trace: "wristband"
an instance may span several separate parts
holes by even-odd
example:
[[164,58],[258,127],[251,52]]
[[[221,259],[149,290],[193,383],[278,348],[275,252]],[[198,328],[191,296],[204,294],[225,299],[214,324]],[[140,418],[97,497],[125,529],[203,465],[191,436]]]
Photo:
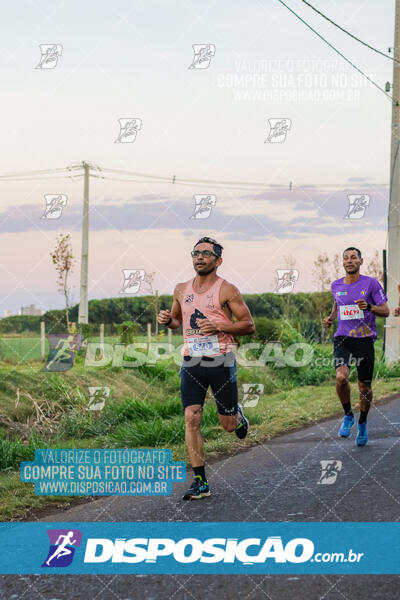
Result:
[[368,303],[366,309],[364,310],[370,311],[371,309],[371,305],[372,304]]
[[164,325],[168,327],[172,320],[172,317],[170,317],[168,321],[168,322]]

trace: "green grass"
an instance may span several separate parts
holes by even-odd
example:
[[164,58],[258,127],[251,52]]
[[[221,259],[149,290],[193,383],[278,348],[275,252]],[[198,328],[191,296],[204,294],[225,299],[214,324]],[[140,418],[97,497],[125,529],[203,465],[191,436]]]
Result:
[[[76,502],[74,498],[35,496],[32,484],[20,483],[18,471],[20,461],[33,460],[35,448],[163,447],[172,449],[174,460],[187,460],[184,440],[184,419],[180,401],[178,367],[172,360],[161,362],[152,367],[144,365],[138,368],[84,368],[84,356],[78,354],[75,366],[65,373],[43,373],[41,362],[10,365],[0,364],[0,413],[23,425],[36,415],[32,400],[42,404],[54,415],[59,411],[59,416],[52,431],[30,432],[25,439],[5,426],[0,425],[0,496],[2,500],[0,508],[0,519],[29,518],[30,510]],[[207,458],[261,443],[280,433],[341,413],[335,390],[333,368],[309,365],[300,369],[272,367],[243,367],[238,364],[238,382],[240,391],[242,383],[262,383],[265,390],[256,407],[245,409],[251,425],[249,434],[245,440],[240,440],[220,427],[214,400],[209,389],[203,413],[202,429]],[[389,369],[377,360],[373,388],[375,398],[398,391],[400,378],[400,364]],[[110,386],[111,395],[100,414],[86,410],[89,395],[87,386]],[[316,355],[332,357],[332,343],[315,347]],[[358,394],[354,368],[351,377],[353,407]],[[376,349],[379,357],[379,345]]]
[[[12,364],[19,364],[27,362],[37,362],[41,360],[41,341],[39,336],[35,335],[30,336],[22,335],[11,335],[3,334],[0,338],[0,360]],[[119,336],[104,336],[104,343],[114,345],[119,342]],[[183,335],[172,334],[172,342],[175,347],[183,343]],[[134,343],[147,343],[147,336],[135,336]],[[100,336],[89,336],[88,341],[94,343],[100,343]],[[47,358],[49,351],[49,344],[47,338],[45,340],[45,355]],[[165,335],[161,343],[167,343],[169,338]],[[152,337],[153,343],[156,342],[155,336]]]
[[[238,440],[235,435],[224,431],[219,427],[215,405],[210,397],[206,402],[202,430],[205,441],[205,447],[207,459],[226,453],[230,453],[265,441],[279,434],[297,427],[315,423],[319,420],[330,416],[342,414],[335,392],[333,380],[318,386],[306,386],[298,389],[286,390],[262,396],[256,408],[245,410],[251,426],[246,440]],[[164,420],[158,417],[155,421],[151,419],[151,410],[147,411],[134,402],[124,401],[120,409],[115,404],[110,411],[118,415],[120,423],[112,435],[61,439],[57,444],[53,443],[50,447],[76,448],[133,447],[158,447],[162,446],[173,449],[173,460],[188,460],[183,439],[184,426],[182,417],[174,414],[176,409],[173,401],[169,401],[165,406],[170,418]],[[0,520],[6,520],[18,518],[30,519],[37,508],[65,506],[77,501],[71,497],[35,496],[32,484],[20,483],[18,473],[11,469],[0,473],[0,496],[2,500],[0,508]],[[6,454],[6,460],[17,466],[20,460],[33,460],[34,442],[29,448],[11,444],[3,444],[1,451]],[[376,381],[374,387],[375,398],[392,393],[398,392],[400,379],[394,378],[387,381],[381,380]],[[353,407],[357,396],[356,385],[352,384]],[[134,416],[140,416],[141,420],[133,420]],[[161,437],[168,440],[160,444]]]

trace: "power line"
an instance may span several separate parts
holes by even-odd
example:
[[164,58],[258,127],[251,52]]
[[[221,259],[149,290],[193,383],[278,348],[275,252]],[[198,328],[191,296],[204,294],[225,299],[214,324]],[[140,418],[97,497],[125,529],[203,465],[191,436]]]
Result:
[[47,175],[52,176],[52,174],[65,173],[71,170],[71,168],[65,167],[64,168],[48,169],[44,170],[28,171],[12,173],[4,174],[0,175],[0,179],[7,179],[16,177],[33,176],[37,176],[40,178],[41,175]]
[[318,14],[339,29],[348,35],[352,38],[368,48],[394,62],[400,63],[400,61],[379,50],[367,43],[357,37],[342,27],[312,5],[306,0],[302,0],[303,2]]
[[344,55],[325,38],[320,34],[294,11],[282,0],[277,0],[293,14],[314,33],[321,39],[347,62],[356,70],[378,89],[394,104],[395,102],[391,96],[386,93],[385,89],[381,87],[365,73],[360,69]]
[[73,179],[84,176],[81,174],[79,174],[73,177],[67,175],[63,175],[47,177],[8,177],[4,178],[0,176],[0,180],[5,181],[37,181],[46,180],[46,181],[58,179],[66,179],[64,178]]
[[[204,179],[153,174],[107,168],[102,168],[96,165],[96,173],[90,172],[90,177],[101,179],[105,181],[116,181],[128,183],[151,183],[187,186],[197,186],[220,187],[250,191],[254,189],[286,190],[290,187],[288,183],[247,182],[243,181]],[[83,173],[77,173],[71,176],[71,170],[79,169],[80,167],[75,166],[66,168],[17,172],[6,174],[0,174],[0,181],[34,181],[60,179],[82,178]],[[292,186],[292,189],[311,189],[332,188],[350,189],[359,188],[361,184],[364,189],[369,188],[386,187],[387,183],[349,182],[343,183],[306,183]],[[28,176],[36,173],[36,178]],[[118,177],[118,175],[125,175],[125,177]],[[93,169],[89,166],[89,171]],[[53,175],[51,173],[61,173]]]
[[[153,181],[150,183],[159,184],[164,184],[169,182],[171,185],[201,187],[205,187],[216,189],[220,187],[223,189],[232,189],[246,191],[250,192],[262,190],[267,188],[271,191],[277,190],[290,190],[289,184],[251,184],[252,187],[243,187],[244,184],[231,182],[218,181],[212,180],[195,180],[195,181],[176,179],[173,185],[170,177],[167,181]],[[362,187],[364,189],[372,189],[380,187],[388,187],[388,183],[374,183],[376,184],[366,183],[359,184],[356,182],[350,182],[346,183],[336,183],[301,184],[292,186],[292,190],[298,190],[302,189],[311,191],[314,189],[319,190],[327,188],[345,189],[352,190]],[[91,175],[91,177],[102,179],[106,181],[113,181],[131,183],[148,184],[150,181],[95,175]]]

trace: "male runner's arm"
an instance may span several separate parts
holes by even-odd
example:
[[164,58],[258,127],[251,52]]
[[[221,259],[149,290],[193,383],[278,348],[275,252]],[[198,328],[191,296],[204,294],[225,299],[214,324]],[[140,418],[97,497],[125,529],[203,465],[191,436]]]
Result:
[[[388,306],[387,302],[384,303],[379,305],[374,305],[370,304],[370,306],[369,310],[378,316],[387,317],[390,315],[390,310]],[[360,300],[355,300],[355,302],[359,307],[362,310],[366,310],[368,305],[368,304],[365,300],[359,299]]]
[[[372,283],[370,291],[370,296],[372,300],[372,303],[367,302],[365,299],[359,299],[355,300],[355,302],[361,310],[368,310],[374,314],[378,316],[387,317],[390,315],[390,310],[387,303],[387,298],[384,290],[378,280],[372,278]],[[382,302],[382,301],[386,299],[386,302]]]
[[336,301],[335,301],[332,308],[331,313],[328,317],[324,318],[323,321],[324,326],[328,328],[330,327],[337,316],[337,305]]
[[238,321],[234,322],[217,321],[208,319],[198,319],[197,322],[203,335],[209,335],[220,332],[225,332],[234,335],[243,335],[255,333],[255,326],[248,307],[244,301],[237,287],[232,284],[226,282],[221,289],[221,305],[228,305],[232,313]]
[[[172,304],[171,311],[167,310],[160,310],[158,317],[158,322],[165,325],[169,322],[168,327],[171,329],[175,329],[179,328],[182,322],[182,316],[180,303],[179,298],[181,294],[180,289],[180,284],[177,284],[174,290],[174,295]],[[169,323],[170,317],[171,321]]]

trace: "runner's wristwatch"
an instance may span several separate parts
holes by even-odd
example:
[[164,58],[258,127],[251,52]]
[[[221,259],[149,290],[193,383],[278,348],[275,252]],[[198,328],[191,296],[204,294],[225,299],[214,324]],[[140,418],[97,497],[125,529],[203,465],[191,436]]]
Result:
[[371,305],[372,304],[368,303],[366,309],[364,310],[371,311]]
[[172,320],[172,317],[170,317],[168,321],[165,325],[168,327]]

